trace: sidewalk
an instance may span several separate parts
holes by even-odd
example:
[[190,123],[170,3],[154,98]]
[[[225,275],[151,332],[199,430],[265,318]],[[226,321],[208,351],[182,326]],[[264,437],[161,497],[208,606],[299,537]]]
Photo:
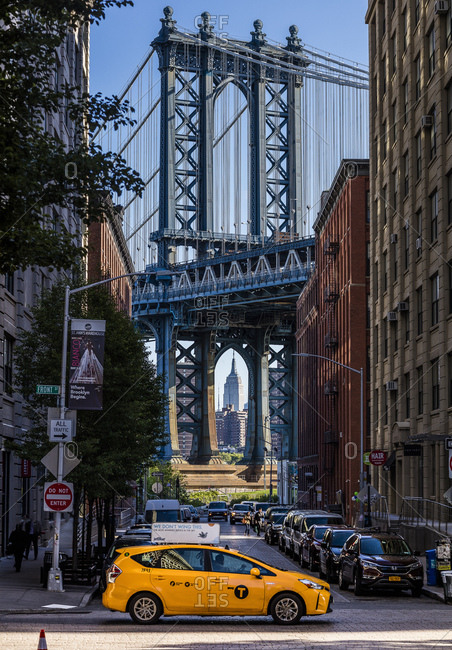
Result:
[[[52,542],[46,547],[39,547],[38,557],[35,561],[32,548],[28,559],[23,559],[21,571],[17,573],[14,567],[14,557],[0,557],[0,614],[17,612],[24,613],[41,613],[46,611],[66,611],[73,608],[85,607],[89,603],[98,585],[63,585],[64,592],[50,592],[41,585],[41,569],[43,565],[45,552],[51,551],[53,546]],[[72,555],[72,518],[62,521],[60,537],[60,551]]]
[[418,558],[421,560],[424,566],[424,580],[423,595],[427,596],[434,599],[438,600],[444,603],[445,601],[443,584],[438,579],[437,586],[427,585],[426,559],[425,555]]

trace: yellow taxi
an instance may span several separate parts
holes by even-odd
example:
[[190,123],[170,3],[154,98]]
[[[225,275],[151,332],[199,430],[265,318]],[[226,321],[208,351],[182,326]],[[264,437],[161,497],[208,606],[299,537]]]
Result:
[[141,624],[156,623],[161,616],[186,615],[208,616],[235,615],[244,616],[271,615],[277,624],[287,625],[297,623],[303,615],[311,616],[324,614],[331,611],[332,597],[328,583],[298,572],[277,569],[263,562],[229,549],[197,544],[162,544],[153,546],[121,548],[107,573],[107,587],[102,596],[103,605],[110,610],[128,612],[134,622]]

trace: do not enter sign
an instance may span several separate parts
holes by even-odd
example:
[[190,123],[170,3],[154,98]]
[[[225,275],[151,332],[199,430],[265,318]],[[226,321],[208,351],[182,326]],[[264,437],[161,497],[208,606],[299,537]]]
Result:
[[46,511],[61,512],[72,511],[73,507],[73,484],[64,482],[54,482],[50,483],[45,483],[44,496],[44,510]]
[[387,458],[387,455],[385,451],[379,450],[374,450],[370,452],[369,457],[370,463],[374,465],[382,465],[386,462]]

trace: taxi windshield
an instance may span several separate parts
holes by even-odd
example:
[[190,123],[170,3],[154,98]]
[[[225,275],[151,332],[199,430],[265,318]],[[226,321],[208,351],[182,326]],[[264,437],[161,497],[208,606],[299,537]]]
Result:
[[368,538],[361,540],[361,553],[368,555],[410,555],[412,554],[410,549],[405,541],[401,539],[388,539]]

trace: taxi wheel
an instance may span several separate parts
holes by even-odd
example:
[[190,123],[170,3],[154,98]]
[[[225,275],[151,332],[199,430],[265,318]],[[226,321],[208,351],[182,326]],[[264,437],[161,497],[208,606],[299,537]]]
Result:
[[271,604],[270,612],[275,622],[281,625],[288,625],[297,623],[305,612],[304,603],[297,595],[287,592],[283,592],[274,599]]
[[135,595],[130,600],[128,608],[129,614],[134,622],[140,624],[151,624],[157,622],[162,614],[163,609],[160,601],[154,594],[144,592]]

